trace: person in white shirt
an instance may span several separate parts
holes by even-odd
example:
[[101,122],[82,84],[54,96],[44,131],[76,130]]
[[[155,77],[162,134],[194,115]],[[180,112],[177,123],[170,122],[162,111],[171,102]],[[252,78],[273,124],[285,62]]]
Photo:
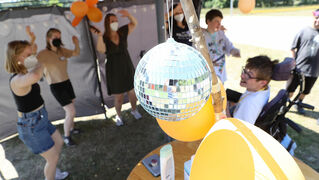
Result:
[[[256,120],[266,103],[268,102],[270,94],[270,88],[268,85],[271,79],[274,67],[278,62],[277,60],[272,61],[269,57],[265,56],[257,56],[248,59],[245,66],[244,65],[241,75],[240,87],[241,86],[246,88],[246,92],[242,94],[238,102],[232,107],[228,108],[227,114],[228,118],[230,116],[250,123],[254,125]],[[228,110],[233,108],[233,112],[231,114],[231,110]]]
[[230,55],[234,56],[235,57],[240,57],[240,53],[239,49],[235,48],[232,43],[226,36],[224,32],[225,28],[221,25],[221,22],[223,18],[222,12],[216,9],[212,9],[206,13],[206,15],[205,20],[207,25],[207,29],[204,29],[203,31],[205,38],[210,57],[214,66],[215,73],[219,77],[223,84],[227,79],[225,60],[225,55],[229,56]]

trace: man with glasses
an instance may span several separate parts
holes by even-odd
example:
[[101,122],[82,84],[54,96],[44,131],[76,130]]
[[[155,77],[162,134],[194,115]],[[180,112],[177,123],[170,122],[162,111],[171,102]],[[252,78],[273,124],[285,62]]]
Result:
[[[319,75],[319,8],[313,12],[313,23],[312,27],[310,26],[304,28],[296,35],[291,48],[292,56],[296,61],[296,68],[301,71],[301,72],[305,77],[305,87],[303,91],[298,100],[298,104],[295,108],[299,114],[305,114],[305,110],[299,105],[304,100],[305,96],[309,94]],[[291,82],[288,85],[287,89],[289,93],[289,97],[291,98],[299,84],[299,80],[297,75],[294,75]]]
[[277,60],[273,61],[267,56],[257,56],[248,59],[245,66],[244,65],[241,75],[240,87],[241,86],[246,88],[246,92],[241,95],[237,103],[233,106],[227,109],[227,116],[232,117],[243,120],[252,124],[254,124],[256,120],[263,108],[266,103],[268,102],[270,94],[270,89],[268,83],[270,82],[274,66],[279,62]]

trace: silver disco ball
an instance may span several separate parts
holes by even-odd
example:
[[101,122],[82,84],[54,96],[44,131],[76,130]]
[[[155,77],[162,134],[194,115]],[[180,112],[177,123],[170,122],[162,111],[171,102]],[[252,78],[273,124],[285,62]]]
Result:
[[148,113],[157,118],[170,121],[177,121],[189,118],[196,114],[205,104],[210,94],[212,86],[211,73],[207,64],[203,56],[196,49],[184,44],[175,42],[174,40],[170,38],[165,42],[154,47],[146,53],[140,61],[136,69],[134,80],[134,87],[136,95],[141,105]]

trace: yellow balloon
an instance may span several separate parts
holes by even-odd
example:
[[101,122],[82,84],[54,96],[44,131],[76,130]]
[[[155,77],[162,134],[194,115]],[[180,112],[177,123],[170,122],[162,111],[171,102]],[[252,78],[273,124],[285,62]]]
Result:
[[212,97],[210,96],[208,100],[202,109],[197,113],[193,116],[187,119],[179,121],[170,121],[162,120],[157,118],[157,121],[162,130],[170,136],[176,140],[189,142],[194,141],[202,139],[213,125],[215,122],[215,116],[214,109],[212,103]]
[[250,12],[250,11],[254,9],[255,5],[255,0],[239,0],[238,5],[238,7],[242,13],[246,14]]
[[253,159],[252,154],[248,145],[242,137],[238,134],[230,130],[221,129],[223,130],[218,130],[207,137],[203,140],[199,148],[196,153],[196,156],[193,162],[191,170],[190,179],[211,180],[215,179],[217,180],[221,179],[230,180],[253,180],[255,176],[255,172]]
[[223,120],[217,121],[209,131],[197,150],[195,155],[190,174],[190,179],[195,180],[199,179],[203,180],[210,179],[234,179],[238,180],[257,179],[276,179],[303,180],[305,179],[300,169],[292,157],[284,147],[276,140],[271,136],[256,126],[240,120],[232,118],[228,118]]

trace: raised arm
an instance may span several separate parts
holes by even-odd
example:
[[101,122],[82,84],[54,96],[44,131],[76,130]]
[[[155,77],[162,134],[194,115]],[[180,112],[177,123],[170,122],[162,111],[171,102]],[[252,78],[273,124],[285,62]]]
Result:
[[25,74],[20,74],[15,77],[11,82],[13,88],[16,87],[23,88],[28,87],[33,84],[37,82],[42,78],[43,74],[43,69],[44,69],[42,64],[38,62],[36,66],[29,72]]
[[32,54],[35,55],[37,52],[37,46],[35,42],[36,38],[35,34],[32,32],[30,26],[26,26],[26,32],[30,39],[30,42],[32,50]]
[[77,37],[75,36],[73,36],[72,39],[73,43],[75,47],[72,53],[72,56],[78,56],[80,54],[80,50],[79,41]]
[[103,34],[100,30],[93,26],[90,26],[90,31],[94,34],[98,36],[97,43],[97,47],[96,47],[98,52],[104,54],[106,52],[106,48],[103,38]]
[[130,34],[135,29],[137,25],[137,21],[135,17],[134,17],[130,14],[129,13],[127,10],[120,10],[119,13],[122,14],[122,17],[127,17],[130,21],[130,23],[128,25],[128,34]]

